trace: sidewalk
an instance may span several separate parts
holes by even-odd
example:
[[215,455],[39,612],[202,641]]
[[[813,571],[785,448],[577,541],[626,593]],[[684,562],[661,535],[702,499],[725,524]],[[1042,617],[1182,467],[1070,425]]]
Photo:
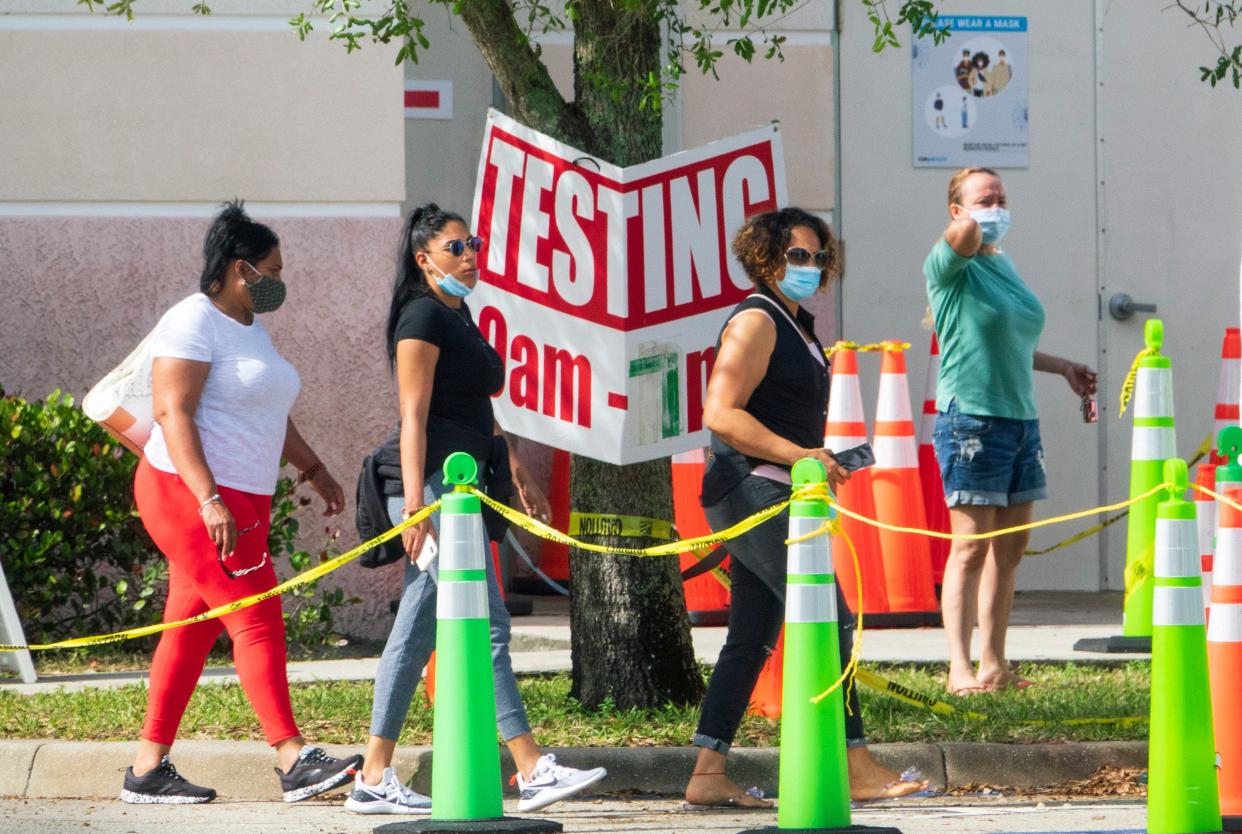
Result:
[[[1121,633],[1122,594],[1118,592],[1088,593],[1058,592],[1020,592],[1017,596],[1007,643],[1010,660],[1035,661],[1121,662],[1150,656],[1074,652],[1073,643],[1085,637],[1105,637]],[[519,675],[571,670],[568,599],[558,596],[534,597],[535,615],[513,619],[511,650],[515,670]],[[864,618],[862,649],[864,662],[900,662],[947,663],[947,642],[942,628],[868,629]],[[145,680],[146,671],[47,676],[32,684],[0,682],[0,690],[29,694],[64,688],[69,691],[91,688],[118,687]],[[379,658],[292,662],[287,669],[292,683],[326,680],[372,680]],[[706,663],[715,663],[725,638],[725,627],[699,627],[691,629],[697,658]],[[204,683],[237,682],[231,668],[208,668],[200,681]]]

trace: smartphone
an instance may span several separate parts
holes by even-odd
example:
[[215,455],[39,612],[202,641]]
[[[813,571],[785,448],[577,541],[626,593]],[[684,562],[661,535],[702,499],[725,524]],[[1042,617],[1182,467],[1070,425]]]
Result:
[[838,463],[838,464],[848,471],[852,472],[873,465],[876,461],[872,447],[869,443],[864,442],[860,445],[831,453]]
[[1098,421],[1098,408],[1096,400],[1090,396],[1082,396],[1082,414],[1084,423],[1094,423]]
[[431,535],[427,535],[424,539],[416,564],[420,569],[425,571],[430,564],[436,557],[438,553],[438,546],[435,538]]

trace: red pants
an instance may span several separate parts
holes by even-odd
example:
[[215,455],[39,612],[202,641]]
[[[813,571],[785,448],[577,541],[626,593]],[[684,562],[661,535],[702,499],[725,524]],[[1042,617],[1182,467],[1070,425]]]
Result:
[[[224,616],[163,632],[151,664],[147,713],[141,737],[157,743],[171,745],[210,650],[222,630],[227,629],[234,645],[234,662],[240,682],[259,719],[270,745],[301,735],[292,715],[286,670],[286,647],[280,597],[275,597]],[[163,622],[182,620],[235,600],[271,589],[278,582],[270,557],[261,569],[235,578],[227,575],[199,514],[198,502],[179,476],[154,469],[144,458],[136,469],[135,498],[143,524],[169,562],[169,590]],[[229,570],[235,571],[261,563],[268,549],[271,497],[219,487],[220,495],[233,516],[240,534],[234,554],[226,560]]]

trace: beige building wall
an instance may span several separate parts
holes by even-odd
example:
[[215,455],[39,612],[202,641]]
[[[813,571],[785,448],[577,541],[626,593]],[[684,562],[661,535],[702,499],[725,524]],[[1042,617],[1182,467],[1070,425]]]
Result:
[[[0,3],[0,257],[0,388],[35,399],[59,387],[78,398],[129,352],[169,306],[197,289],[203,236],[219,202],[237,196],[280,236],[290,293],[285,306],[265,319],[279,350],[299,368],[303,386],[293,417],[351,497],[360,461],[393,421],[381,336],[406,189],[402,77],[390,49],[372,46],[351,56],[319,31],[300,43],[287,21],[309,5],[299,2],[212,2],[212,17],[191,16],[181,0],[143,0],[134,23],[57,2],[8,2]],[[340,623],[347,631],[377,637],[385,633],[393,579],[352,565],[325,581],[363,599]],[[351,512],[325,522],[318,506],[303,515],[303,545],[314,550],[326,542],[330,525],[345,531],[338,545],[356,540]]]

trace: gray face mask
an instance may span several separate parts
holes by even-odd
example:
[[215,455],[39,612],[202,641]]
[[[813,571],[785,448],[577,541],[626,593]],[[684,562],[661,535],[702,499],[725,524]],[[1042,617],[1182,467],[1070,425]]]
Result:
[[286,297],[287,289],[283,282],[272,277],[264,275],[248,262],[244,261],[259,277],[256,281],[246,284],[246,288],[251,298],[254,313],[261,314],[274,311],[282,305]]

